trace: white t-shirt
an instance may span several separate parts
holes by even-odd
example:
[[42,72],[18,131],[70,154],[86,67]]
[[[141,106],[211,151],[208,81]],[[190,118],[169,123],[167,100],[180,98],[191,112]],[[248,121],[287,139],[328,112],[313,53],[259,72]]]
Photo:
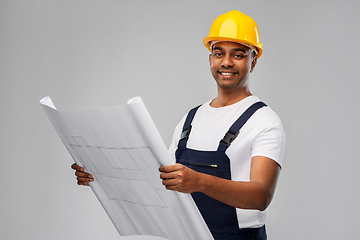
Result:
[[[250,181],[250,169],[252,156],[265,156],[277,162],[281,168],[284,150],[285,138],[285,134],[280,120],[277,114],[269,107],[264,107],[257,110],[241,129],[239,134],[226,151],[226,153],[230,160],[231,174],[232,180],[237,181]],[[210,106],[211,101],[206,102],[198,109],[194,118],[191,124],[192,128],[187,144],[187,148],[205,151],[216,151],[221,140],[232,125],[244,111],[254,103],[260,101],[256,96],[250,96],[232,105],[219,108],[214,108]],[[250,210],[240,209],[236,208],[240,228],[249,228],[260,227],[265,224],[266,215],[266,211]],[[186,117],[186,114],[176,127],[174,133],[172,142],[169,148],[170,154],[175,158],[175,153]]]

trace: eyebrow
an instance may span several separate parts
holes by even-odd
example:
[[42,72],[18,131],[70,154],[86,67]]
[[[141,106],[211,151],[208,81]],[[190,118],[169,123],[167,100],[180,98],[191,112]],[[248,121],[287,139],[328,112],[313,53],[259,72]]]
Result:
[[240,51],[244,53],[246,53],[246,50],[245,50],[241,48],[236,48],[231,51],[234,52]]
[[[235,52],[240,51],[244,53],[246,53],[246,50],[245,50],[241,48],[235,48],[231,50],[231,52]],[[219,50],[224,51],[223,48],[219,47],[221,46],[216,47],[216,45],[213,49],[213,52],[215,50]]]

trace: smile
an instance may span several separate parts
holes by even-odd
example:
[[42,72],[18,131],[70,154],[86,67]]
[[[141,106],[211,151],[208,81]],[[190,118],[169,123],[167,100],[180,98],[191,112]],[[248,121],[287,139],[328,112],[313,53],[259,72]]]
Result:
[[233,72],[220,72],[220,74],[222,74],[224,76],[230,76],[236,74]]

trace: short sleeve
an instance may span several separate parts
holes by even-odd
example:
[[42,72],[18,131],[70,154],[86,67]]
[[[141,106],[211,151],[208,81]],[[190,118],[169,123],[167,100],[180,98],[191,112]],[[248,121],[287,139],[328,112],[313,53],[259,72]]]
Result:
[[256,137],[252,147],[252,157],[257,156],[262,156],[270,158],[276,162],[282,167],[282,163],[283,159],[285,143],[285,133],[280,119],[276,113],[271,110],[263,114],[255,127],[260,129],[258,129],[259,134]]

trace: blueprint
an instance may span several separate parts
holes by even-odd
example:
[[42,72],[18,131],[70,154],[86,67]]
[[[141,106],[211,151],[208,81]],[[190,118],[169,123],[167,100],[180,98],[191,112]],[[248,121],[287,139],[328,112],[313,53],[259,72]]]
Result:
[[94,176],[95,181],[90,183],[91,188],[101,203],[120,235],[149,235],[162,237],[174,240],[209,240],[213,239],[202,217],[190,195],[173,191],[166,190],[160,181],[158,168],[162,165],[174,164],[174,160],[170,156],[145,106],[140,97],[131,98],[126,104],[114,107],[93,109],[58,110],[48,96],[39,101],[71,156],[77,164],[83,167]]

